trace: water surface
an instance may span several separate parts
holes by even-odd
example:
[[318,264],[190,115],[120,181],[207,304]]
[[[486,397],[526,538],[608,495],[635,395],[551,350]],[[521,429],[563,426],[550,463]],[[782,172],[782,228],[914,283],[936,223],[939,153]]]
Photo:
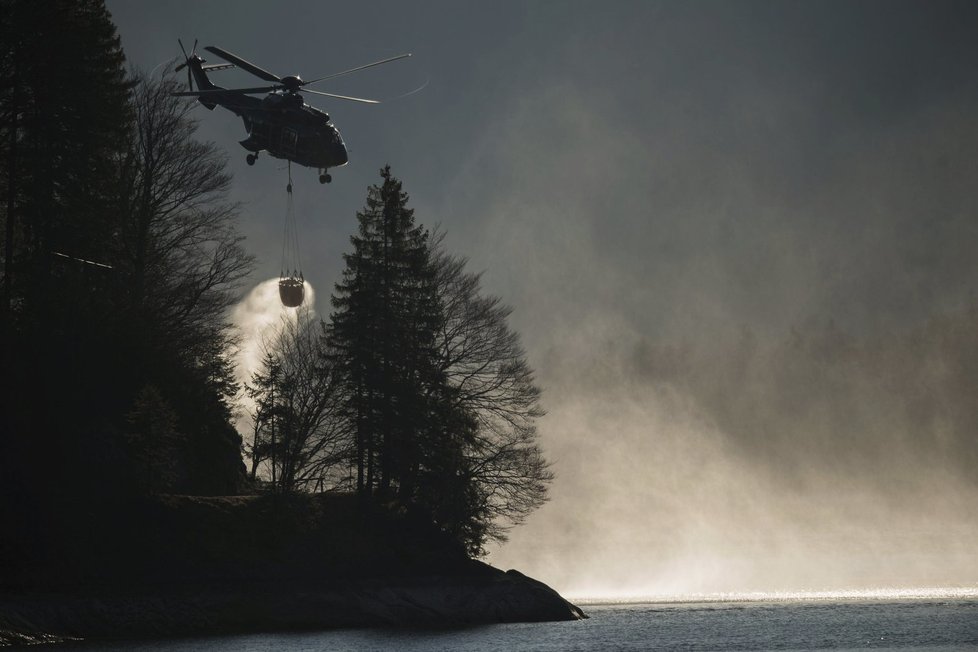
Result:
[[801,600],[586,605],[590,619],[576,622],[495,625],[460,629],[434,630],[393,629],[261,634],[162,641],[71,643],[42,648],[61,651],[152,652],[261,652],[378,651],[382,650],[484,652],[503,650],[521,650],[541,652],[615,650],[954,650],[978,649],[978,598],[923,600]]

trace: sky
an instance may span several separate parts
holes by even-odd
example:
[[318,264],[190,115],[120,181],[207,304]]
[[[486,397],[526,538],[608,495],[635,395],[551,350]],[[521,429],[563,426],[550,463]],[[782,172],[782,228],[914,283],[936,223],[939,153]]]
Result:
[[[323,187],[312,169],[293,169],[302,268],[323,316],[368,187],[386,163],[403,182],[419,222],[444,229],[448,248],[483,273],[483,286],[514,307],[511,324],[520,334],[545,395],[540,440],[557,473],[550,501],[489,556],[492,563],[530,573],[573,595],[643,595],[911,586],[978,586],[978,311],[975,294],[978,277],[978,5],[966,2],[494,2],[490,3],[146,2],[107,0],[130,64],[158,75],[181,53],[176,41],[220,46],[278,74],[313,78],[405,52],[414,56],[318,88],[336,93],[394,100],[373,107],[316,97],[309,102],[329,112],[350,149],[350,161]],[[266,156],[246,166],[242,122],[227,111],[197,108],[201,136],[227,151],[248,246],[260,259],[248,305],[270,294],[263,282],[279,274],[287,179],[283,163]],[[241,70],[213,73],[221,86],[254,85]]]

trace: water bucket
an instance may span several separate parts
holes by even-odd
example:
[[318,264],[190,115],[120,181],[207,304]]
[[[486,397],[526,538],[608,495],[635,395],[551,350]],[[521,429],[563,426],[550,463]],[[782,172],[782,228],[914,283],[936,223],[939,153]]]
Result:
[[304,282],[302,278],[293,276],[279,279],[279,289],[281,302],[285,307],[294,308],[299,306],[303,303],[304,295]]

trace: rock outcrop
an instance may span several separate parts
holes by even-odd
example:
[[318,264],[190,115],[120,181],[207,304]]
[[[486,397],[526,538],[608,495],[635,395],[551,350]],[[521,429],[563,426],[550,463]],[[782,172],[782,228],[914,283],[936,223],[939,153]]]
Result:
[[0,644],[22,644],[72,639],[136,639],[285,630],[304,630],[383,626],[406,627],[446,627],[496,623],[555,621],[587,618],[583,612],[544,584],[513,570],[504,572],[486,566],[486,572],[476,577],[421,577],[391,581],[380,580],[348,581],[325,587],[270,585],[254,586],[232,591],[208,589],[195,592],[170,592],[158,595],[138,594],[0,596]]
[[0,644],[40,642],[71,638],[83,639],[164,637],[263,631],[382,626],[459,626],[491,623],[572,620],[586,616],[547,586],[516,571],[502,571],[468,557],[460,545],[430,523],[395,508],[361,502],[349,495],[317,495],[313,496],[159,497],[105,517],[124,518],[125,527],[115,527],[109,537],[96,525],[63,538],[59,548],[45,556],[16,566],[10,558],[0,572]]

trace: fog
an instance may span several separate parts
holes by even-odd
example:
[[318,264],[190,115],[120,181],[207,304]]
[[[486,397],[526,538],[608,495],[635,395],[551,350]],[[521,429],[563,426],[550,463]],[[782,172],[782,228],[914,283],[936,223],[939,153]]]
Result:
[[276,340],[287,326],[302,318],[315,314],[316,293],[308,281],[303,283],[303,304],[295,309],[284,307],[280,298],[278,285],[279,277],[262,282],[252,288],[232,310],[231,319],[237,339],[235,350],[231,352],[235,370],[235,379],[241,389],[235,399],[235,425],[238,431],[245,439],[246,444],[250,444],[254,426],[251,417],[254,412],[255,405],[244,389],[252,380],[253,375],[262,370],[261,365],[266,352],[274,350]]
[[[593,597],[667,595],[719,592],[829,590],[876,587],[973,586],[976,568],[975,404],[973,399],[978,315],[974,310],[950,322],[883,345],[845,344],[835,331],[796,334],[769,346],[746,333],[723,343],[652,347],[640,334],[620,330],[589,355],[575,354],[580,345],[556,342],[550,354],[562,358],[545,369],[560,369],[549,388],[543,438],[558,473],[550,502],[491,557],[494,563],[546,577],[570,594]],[[958,350],[969,358],[956,362]]]
[[[313,2],[286,5],[303,16],[288,38],[268,35],[269,10],[237,2],[225,12],[211,4],[203,24],[193,11],[139,9],[111,2],[129,58],[149,68],[174,52],[174,38],[193,34],[282,72],[293,49],[304,63],[322,51],[343,56],[336,66],[305,63],[306,77],[411,49],[416,56],[389,96],[431,78],[426,90],[373,114],[341,105],[328,107],[354,151],[327,190],[297,174],[297,205],[306,275],[319,288],[332,288],[366,188],[386,161],[404,181],[419,222],[442,225],[450,251],[468,257],[487,288],[508,302],[542,387],[548,415],[540,421],[541,441],[557,475],[549,502],[488,557],[496,566],[517,568],[575,596],[670,595],[708,592],[978,585],[978,310],[974,293],[978,274],[978,96],[975,4],[951,2],[576,3],[505,3],[457,9],[453,4],[326,11]],[[262,279],[276,266],[283,171],[243,165],[239,123],[217,112],[201,116],[203,130],[231,152],[249,243],[263,259]],[[278,319],[252,307],[244,324]],[[326,23],[342,25],[325,45],[319,32]],[[371,88],[351,86],[329,90],[370,96]]]
[[722,591],[822,590],[872,586],[973,585],[978,578],[977,474],[978,311],[972,295],[978,266],[975,203],[978,177],[974,87],[964,99],[923,105],[882,125],[875,116],[855,125],[836,116],[824,142],[806,142],[814,126],[829,119],[825,106],[765,92],[746,75],[711,106],[650,102],[640,125],[619,118],[629,110],[558,83],[522,99],[494,125],[471,175],[498,172],[485,187],[462,176],[455,183],[470,190],[459,204],[488,207],[471,220],[480,225],[478,260],[499,292],[519,307],[516,316],[547,393],[542,435],[558,474],[551,503],[490,557],[498,565],[520,567],[576,595],[667,594]]

